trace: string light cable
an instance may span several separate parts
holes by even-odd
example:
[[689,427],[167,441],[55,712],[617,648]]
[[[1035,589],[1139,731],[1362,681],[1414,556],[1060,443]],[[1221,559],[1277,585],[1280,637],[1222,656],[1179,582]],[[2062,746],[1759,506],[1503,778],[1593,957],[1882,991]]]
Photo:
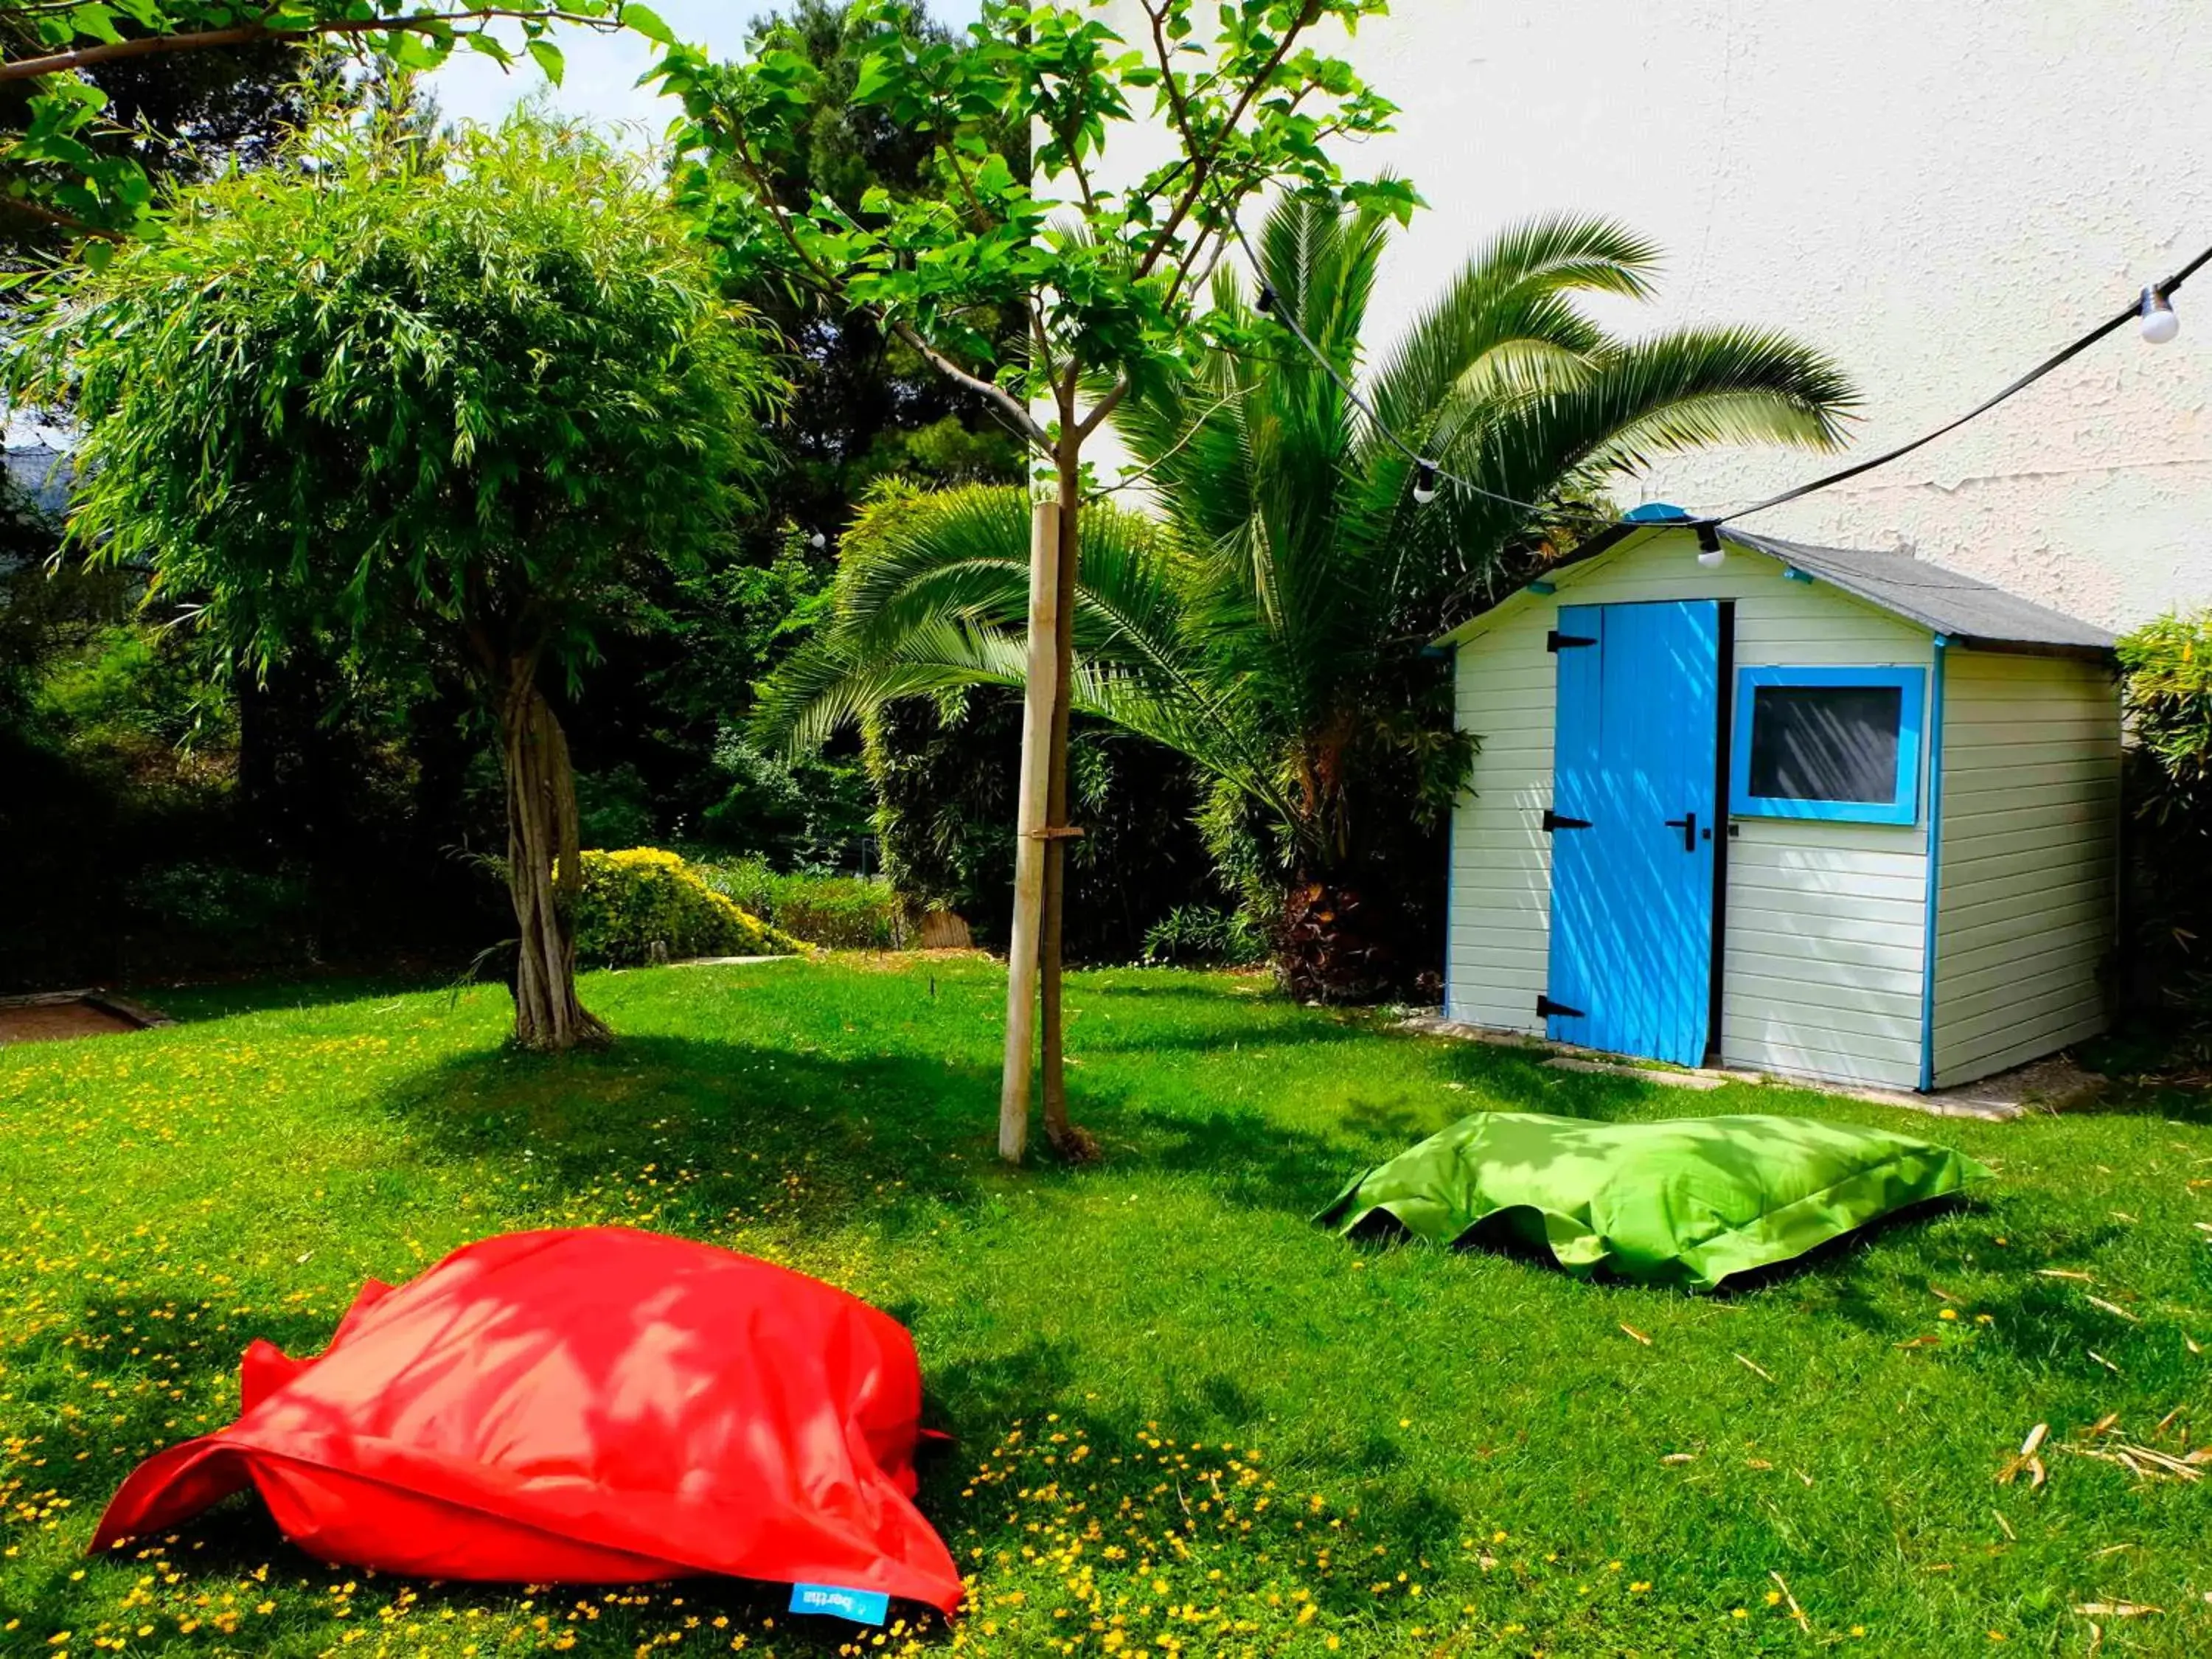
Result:
[[[1718,526],[1786,504],[1893,463],[1984,415],[2131,321],[2139,322],[2142,338],[2152,344],[2166,344],[2179,331],[2171,296],[2212,259],[2209,246],[2163,281],[2143,288],[2136,300],[1960,416],[1899,446],[1759,501],[1717,514],[1688,518],[1698,532],[1701,561],[1718,562]],[[1279,307],[1261,261],[1233,214],[1224,214],[1228,228],[1259,284],[1257,308],[1281,323],[1381,437],[1415,465],[1413,497],[1419,505],[1433,501],[1443,483],[1534,514],[1557,510],[1499,493],[1446,470],[1382,422],[1376,410],[1288,311]],[[1608,527],[1646,522],[1621,517],[1609,521]]]
[[2162,283],[2144,288],[2138,300],[2050,356],[1966,412],[1929,432],[1871,458],[1704,522],[1717,526],[1790,502],[1889,464],[1949,434],[2000,404],[2131,321],[2139,321],[2142,337],[2152,345],[2169,343],[2179,332],[2179,319],[2171,304],[2171,295],[2212,258],[2212,247],[2206,248]]

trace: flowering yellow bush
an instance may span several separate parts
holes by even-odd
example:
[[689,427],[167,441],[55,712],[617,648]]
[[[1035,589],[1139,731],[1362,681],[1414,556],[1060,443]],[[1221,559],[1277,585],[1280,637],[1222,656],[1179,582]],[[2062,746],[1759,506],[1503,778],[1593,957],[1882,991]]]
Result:
[[581,854],[581,890],[574,918],[579,959],[603,965],[637,965],[655,959],[656,945],[670,960],[701,956],[794,954],[804,948],[799,941],[766,924],[708,886],[678,854],[642,847],[614,852],[586,851]]

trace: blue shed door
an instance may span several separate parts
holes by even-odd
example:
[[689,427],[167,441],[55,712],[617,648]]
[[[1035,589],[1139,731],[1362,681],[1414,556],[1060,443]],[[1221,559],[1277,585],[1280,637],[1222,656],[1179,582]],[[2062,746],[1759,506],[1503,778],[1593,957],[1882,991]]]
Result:
[[1552,1039],[1688,1065],[1701,1064],[1707,1048],[1712,966],[1719,644],[1719,609],[1714,602],[1666,602],[1561,607],[1555,639],[1558,657],[1547,1030]]

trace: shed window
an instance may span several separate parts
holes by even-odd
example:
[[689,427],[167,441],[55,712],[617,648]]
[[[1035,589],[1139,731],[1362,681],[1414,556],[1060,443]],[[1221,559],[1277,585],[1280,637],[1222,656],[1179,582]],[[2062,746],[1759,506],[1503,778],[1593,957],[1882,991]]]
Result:
[[1731,810],[1738,815],[1910,824],[1917,821],[1919,744],[1924,676],[1920,668],[1743,668],[1737,677]]

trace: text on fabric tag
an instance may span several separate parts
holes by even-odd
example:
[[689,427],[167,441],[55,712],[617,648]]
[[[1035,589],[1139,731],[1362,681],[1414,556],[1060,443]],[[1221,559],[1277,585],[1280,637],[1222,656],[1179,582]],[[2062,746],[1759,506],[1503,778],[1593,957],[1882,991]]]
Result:
[[870,1625],[883,1625],[888,1614],[889,1597],[885,1593],[828,1585],[794,1583],[790,1607],[792,1612],[837,1616],[854,1622]]

